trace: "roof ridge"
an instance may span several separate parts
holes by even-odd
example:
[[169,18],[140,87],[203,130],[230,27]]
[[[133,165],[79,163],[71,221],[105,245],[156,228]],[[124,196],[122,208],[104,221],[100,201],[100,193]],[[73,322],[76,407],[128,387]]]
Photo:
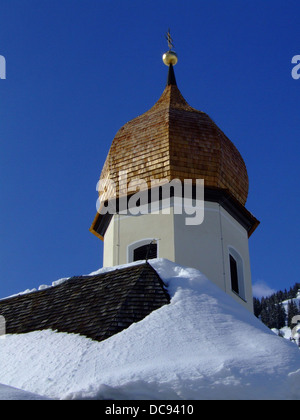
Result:
[[[108,333],[109,330],[114,323],[116,321],[119,319],[122,308],[127,300],[128,296],[132,289],[136,284],[140,277],[140,273],[137,278],[134,282],[134,283],[127,292],[123,299],[121,300],[120,301],[118,306],[117,307],[115,315],[112,317],[111,321],[105,330],[102,335],[105,336],[111,336]],[[147,264],[145,263],[141,263],[136,266],[132,266],[133,269],[139,268],[140,269],[145,265]],[[120,268],[112,271],[120,271],[127,268],[128,270],[128,267],[123,267],[125,268]]]
[[146,262],[138,266],[139,268],[140,266],[141,270],[136,280],[130,289],[127,293],[114,318],[114,320],[118,318],[120,316],[122,320],[122,317],[121,312],[123,307],[125,306],[128,301],[128,298],[134,288],[139,281],[140,281],[143,274],[146,269],[151,269],[149,270],[156,274],[155,275],[157,280],[160,285],[165,298],[166,298],[169,304],[170,300],[170,296],[166,291],[164,287],[166,286],[164,282],[162,280],[159,275],[153,267],[146,261]]

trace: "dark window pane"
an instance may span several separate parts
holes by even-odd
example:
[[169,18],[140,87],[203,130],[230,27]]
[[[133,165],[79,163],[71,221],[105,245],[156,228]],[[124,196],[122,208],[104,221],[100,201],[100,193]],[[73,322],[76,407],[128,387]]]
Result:
[[237,263],[235,259],[230,255],[230,264],[231,280],[231,284],[232,290],[238,294],[239,294],[238,275],[237,267]]
[[144,245],[135,249],[134,251],[133,260],[134,261],[149,259],[157,258],[157,244],[155,244],[151,243],[151,244]]

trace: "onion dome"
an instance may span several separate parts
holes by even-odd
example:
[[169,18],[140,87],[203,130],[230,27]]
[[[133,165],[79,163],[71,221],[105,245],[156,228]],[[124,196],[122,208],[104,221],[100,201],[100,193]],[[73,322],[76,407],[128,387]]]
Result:
[[[111,179],[118,187],[119,174],[126,170],[127,176],[127,183],[132,182],[136,179],[144,179],[150,187],[151,180],[158,179],[178,180],[191,179],[204,179],[205,188],[224,189],[241,204],[245,205],[248,193],[248,177],[246,167],[243,159],[236,147],[207,114],[190,106],[183,97],[177,86],[174,72],[173,63],[177,63],[177,57],[170,55],[163,60],[169,67],[167,84],[160,98],[150,110],[128,122],[118,131],[113,141],[103,168],[100,180]],[[120,191],[117,186],[117,197],[121,195]]]

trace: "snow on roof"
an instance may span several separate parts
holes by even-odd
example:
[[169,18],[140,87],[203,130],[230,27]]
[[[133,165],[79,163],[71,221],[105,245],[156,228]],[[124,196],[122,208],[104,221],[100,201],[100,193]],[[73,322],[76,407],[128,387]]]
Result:
[[157,259],[149,261],[168,287],[172,302],[154,311],[141,321],[102,342],[96,342],[81,336],[45,330],[21,335],[8,335],[0,341],[0,360],[5,361],[0,371],[0,382],[31,392],[52,398],[72,399],[173,399],[300,399],[300,353],[296,346],[277,336],[255,317],[196,270],[179,266],[166,260]]

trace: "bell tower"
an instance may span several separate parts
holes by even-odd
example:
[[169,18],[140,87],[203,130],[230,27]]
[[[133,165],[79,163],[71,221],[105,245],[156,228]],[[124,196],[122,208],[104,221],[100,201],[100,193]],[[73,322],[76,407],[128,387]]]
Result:
[[163,62],[168,68],[167,84],[161,96],[151,109],[125,124],[116,134],[103,167],[99,184],[99,202],[98,211],[90,229],[99,238],[104,241],[103,266],[113,266],[143,259],[165,258],[180,264],[198,269],[217,285],[252,312],[252,288],[248,240],[260,222],[245,208],[248,192],[248,175],[244,160],[235,146],[207,114],[192,107],[187,103],[177,86],[174,69],[178,60],[169,32],[167,36],[169,49],[163,56]]

